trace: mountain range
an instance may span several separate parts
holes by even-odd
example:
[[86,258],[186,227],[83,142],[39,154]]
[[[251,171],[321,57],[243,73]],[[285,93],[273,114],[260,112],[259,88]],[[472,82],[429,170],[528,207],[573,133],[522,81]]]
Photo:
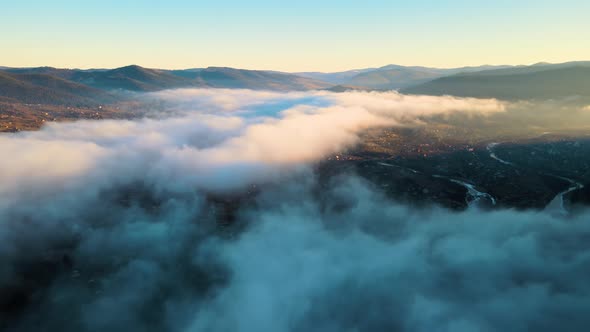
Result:
[[437,78],[465,72],[474,72],[495,69],[509,68],[511,66],[493,66],[487,65],[475,67],[465,67],[445,69],[413,66],[388,65],[383,67],[354,70],[337,73],[305,72],[295,74],[306,77],[321,80],[338,85],[361,87],[380,90],[395,90],[416,85],[430,81]]
[[493,97],[503,99],[526,99],[567,97],[573,95],[590,96],[590,62],[569,62],[558,64],[541,63],[529,66],[488,66],[451,68],[447,69],[412,66],[388,65],[383,67],[360,69],[331,73],[310,72],[292,73],[219,67],[199,68],[179,70],[150,69],[134,65],[113,69],[61,69],[49,67],[23,68],[0,67],[0,101],[7,102],[84,106],[117,101],[128,92],[147,92],[177,88],[237,88],[284,91],[318,90],[345,91],[351,89],[374,90],[396,90],[410,94],[447,95],[474,97]]
[[68,69],[60,69],[49,67],[27,68],[7,68],[3,70],[6,74],[11,74],[14,79],[28,80],[26,75],[43,75],[53,77],[89,87],[108,91],[121,90],[144,92],[175,88],[190,87],[235,88],[241,88],[275,90],[299,90],[322,89],[330,86],[331,84],[312,79],[285,73],[227,68],[223,67],[212,67],[201,69],[173,70],[149,69],[134,65],[109,70],[99,69],[90,70]]
[[467,97],[494,98],[513,100],[520,99],[549,99],[576,96],[590,97],[590,62],[570,62],[559,64],[551,64],[541,63],[530,66],[522,66],[474,72],[467,72],[439,78],[420,84],[403,88],[401,92],[409,94],[442,95],[450,95]]
[[590,62],[570,62],[558,64],[539,63],[529,66],[486,66],[443,69],[413,66],[390,65],[378,68],[369,68],[330,73],[309,72],[295,73],[215,67],[178,70],[152,69],[134,65],[113,69],[62,69],[49,67],[21,68],[0,67],[0,132],[9,132],[38,129],[47,121],[68,121],[84,119],[123,118],[137,117],[158,109],[161,105],[136,98],[135,94],[177,88],[236,88],[283,91],[322,90],[340,92],[352,90],[381,91],[396,90],[404,94],[449,95],[468,97],[495,98],[507,100],[561,99],[567,97],[567,102],[584,106],[590,104]]
[[69,80],[63,78],[58,76],[45,73],[25,72],[19,74],[15,73],[0,71],[0,101],[30,104],[75,105],[85,106],[100,103],[111,102],[115,100],[115,96],[108,92]]

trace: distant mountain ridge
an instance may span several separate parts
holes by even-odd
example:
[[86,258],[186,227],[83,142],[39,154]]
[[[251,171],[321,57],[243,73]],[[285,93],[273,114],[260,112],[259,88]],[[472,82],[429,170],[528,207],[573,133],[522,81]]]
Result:
[[4,101],[35,104],[73,105],[92,105],[107,102],[111,102],[115,100],[114,96],[104,91],[63,79],[59,77],[45,74],[35,74],[31,73],[23,74],[14,74],[0,71],[0,100]]
[[479,97],[490,97],[508,99],[553,98],[574,95],[590,95],[588,85],[590,62],[578,61],[558,64],[540,63],[528,66],[484,66],[451,68],[433,68],[418,66],[389,65],[378,68],[366,68],[333,73],[310,72],[306,73],[288,73],[273,71],[249,70],[224,67],[195,68],[180,70],[153,69],[132,65],[114,69],[64,69],[48,67],[24,68],[0,68],[0,100],[23,103],[72,104],[88,105],[112,101],[124,95],[120,91],[147,92],[179,88],[234,88],[283,91],[325,90],[337,92],[353,90],[397,90],[403,93]]
[[358,69],[350,70],[339,72],[325,73],[327,72],[303,72],[293,73],[299,76],[311,78],[330,83],[337,85],[343,85],[357,75],[372,71],[377,70],[377,68],[366,68],[364,69]]
[[107,70],[60,69],[49,67],[27,68],[12,68],[4,69],[5,72],[13,74],[41,74],[53,76],[76,83],[103,90],[123,90],[145,92],[176,88],[201,87],[232,88],[243,88],[263,90],[305,90],[329,88],[331,84],[313,79],[297,76],[292,74],[275,72],[238,69],[221,67],[211,67],[202,69],[174,70],[151,69],[133,65]]
[[48,67],[26,68],[14,68],[0,67],[0,132],[16,132],[22,130],[35,130],[52,121],[67,121],[87,119],[131,118],[161,111],[162,105],[156,100],[136,98],[136,93],[182,88],[216,88],[288,91],[320,90],[338,93],[352,91],[396,90],[406,94],[443,95],[510,100],[533,100],[562,99],[568,103],[586,107],[590,102],[590,62],[571,62],[559,64],[538,63],[530,66],[485,66],[444,69],[415,66],[409,67],[394,65],[332,73],[300,73],[296,74],[273,71],[247,70],[223,67],[195,68],[180,70],[150,69],[134,65],[113,69],[64,69]]
[[493,69],[506,68],[510,68],[510,66],[496,66],[486,65],[475,67],[465,67],[445,69],[443,68],[433,68],[418,66],[404,66],[391,64],[384,67],[363,69],[333,73],[304,72],[296,74],[303,76],[323,80],[337,85],[361,87],[380,90],[395,90],[416,85],[430,81],[434,79],[463,72],[473,72]]
[[572,62],[560,64],[540,64],[529,66],[518,67],[459,74],[440,78],[421,84],[400,90],[403,94],[450,95],[465,97],[494,98],[515,100],[516,99],[544,99],[561,98],[575,96],[590,97],[590,62]]
[[294,74],[271,71],[251,70],[238,69],[227,67],[210,67],[202,69],[174,70],[168,71],[174,75],[194,80],[204,86],[219,88],[240,88],[260,90],[303,90],[322,89],[332,86],[329,83],[314,79],[302,77]]

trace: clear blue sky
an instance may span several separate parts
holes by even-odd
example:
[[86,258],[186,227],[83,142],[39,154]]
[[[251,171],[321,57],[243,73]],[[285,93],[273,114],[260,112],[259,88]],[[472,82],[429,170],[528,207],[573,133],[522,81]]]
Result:
[[144,0],[76,0],[1,0],[0,37],[1,41],[0,66],[112,67],[134,64],[150,67],[179,68],[218,66],[295,71],[321,70],[330,71],[395,64],[447,67],[483,64],[517,64],[544,61],[555,62],[590,59],[590,0],[537,1],[427,0],[404,1],[392,0],[325,0],[270,1],[266,0],[228,0],[206,1],[170,0],[166,1]]

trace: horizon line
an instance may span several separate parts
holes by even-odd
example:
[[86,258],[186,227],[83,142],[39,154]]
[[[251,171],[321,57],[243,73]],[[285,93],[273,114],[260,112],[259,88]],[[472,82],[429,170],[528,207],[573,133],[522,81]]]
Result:
[[48,68],[70,70],[85,70],[89,71],[96,70],[111,70],[135,66],[138,67],[147,69],[173,71],[174,70],[190,70],[216,68],[224,68],[242,70],[274,72],[291,73],[327,73],[325,74],[372,69],[377,70],[389,66],[397,66],[411,68],[447,69],[454,69],[475,67],[496,66],[507,66],[511,67],[530,66],[545,64],[546,65],[551,65],[571,63],[582,62],[590,62],[590,60],[569,60],[571,61],[559,62],[547,62],[543,61],[526,64],[489,64],[469,65],[445,67],[439,67],[423,65],[406,65],[391,63],[379,66],[371,66],[359,68],[346,69],[337,71],[319,71],[315,70],[303,71],[288,71],[272,69],[254,69],[228,66],[212,65],[204,67],[165,68],[161,67],[143,66],[135,63],[121,66],[119,67],[61,67],[48,65],[30,66],[10,66],[0,65],[0,70],[5,69],[23,69]]

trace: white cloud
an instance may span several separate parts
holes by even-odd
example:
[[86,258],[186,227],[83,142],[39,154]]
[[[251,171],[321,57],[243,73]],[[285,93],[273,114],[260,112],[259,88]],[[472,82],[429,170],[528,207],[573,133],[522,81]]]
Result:
[[201,187],[207,189],[232,188],[275,175],[302,164],[313,162],[357,144],[359,132],[371,128],[411,124],[424,117],[455,112],[485,114],[504,111],[504,105],[498,101],[444,97],[405,96],[394,92],[351,92],[347,93],[309,92],[280,93],[243,90],[219,90],[183,89],[150,94],[148,98],[159,98],[178,111],[172,118],[132,120],[87,121],[49,124],[40,131],[0,136],[0,154],[12,156],[0,164],[0,182],[4,183],[0,195],[8,195],[24,183],[41,186],[46,183],[55,184],[72,178],[89,177],[138,179],[148,173],[160,183],[166,183],[173,187]]
[[[178,112],[170,118],[123,121],[86,121],[49,125],[40,131],[0,135],[0,261],[0,290],[17,290],[3,294],[34,294],[22,314],[9,317],[19,331],[37,331],[40,324],[62,331],[96,330],[221,331],[276,331],[411,330],[415,331],[582,330],[588,326],[588,239],[590,232],[587,213],[564,221],[541,212],[470,210],[456,213],[435,208],[417,210],[388,201],[361,181],[342,178],[317,192],[313,172],[294,173],[300,177],[285,180],[281,176],[356,143],[362,130],[383,126],[410,125],[427,116],[451,114],[490,114],[504,111],[505,105],[497,101],[443,97],[402,96],[396,93],[279,93],[238,90],[182,90],[157,93]],[[279,177],[285,181],[256,196],[255,204],[243,204],[235,214],[238,235],[227,240],[211,230],[221,207],[209,203],[199,189],[236,189],[246,184]]]

